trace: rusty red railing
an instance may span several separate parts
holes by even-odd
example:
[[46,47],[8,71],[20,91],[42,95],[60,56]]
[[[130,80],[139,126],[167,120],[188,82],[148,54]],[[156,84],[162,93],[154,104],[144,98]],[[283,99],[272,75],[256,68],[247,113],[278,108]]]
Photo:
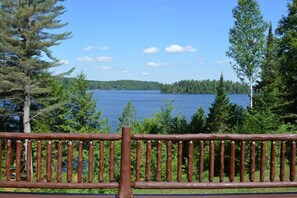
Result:
[[19,133],[0,133],[0,187],[33,188],[80,188],[85,189],[94,188],[118,188],[118,197],[132,197],[132,188],[138,189],[143,188],[163,189],[167,188],[184,189],[245,188],[264,188],[297,187],[296,176],[296,134],[204,134],[162,135],[132,135],[129,127],[123,127],[122,135],[114,134],[73,134],[45,133],[39,134],[33,133],[29,134]]

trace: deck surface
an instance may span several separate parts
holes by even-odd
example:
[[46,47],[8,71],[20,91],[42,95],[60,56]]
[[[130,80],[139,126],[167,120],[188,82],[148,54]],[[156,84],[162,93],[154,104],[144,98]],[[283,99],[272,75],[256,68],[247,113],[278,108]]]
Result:
[[[253,193],[231,194],[212,194],[204,195],[206,194],[184,195],[165,195],[161,194],[157,195],[145,195],[135,194],[134,197],[137,198],[157,198],[155,197],[162,198],[215,198],[251,198],[255,197],[260,198],[297,198],[297,192],[295,193],[290,192],[290,193],[283,192],[283,193]],[[18,193],[4,192],[0,192],[0,197],[3,198],[57,198],[55,197],[62,198],[116,198],[116,195],[97,195],[91,194],[93,195],[83,194],[59,194],[37,193],[33,194],[29,193]]]

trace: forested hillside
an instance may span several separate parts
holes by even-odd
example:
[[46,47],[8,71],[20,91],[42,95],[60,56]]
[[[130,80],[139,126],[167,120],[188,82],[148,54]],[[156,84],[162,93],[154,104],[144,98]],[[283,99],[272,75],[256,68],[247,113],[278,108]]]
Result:
[[90,89],[95,90],[93,89],[108,90],[160,90],[160,89],[162,85],[161,83],[156,82],[129,80],[119,80],[115,81],[89,81]]
[[[174,93],[197,94],[211,94],[216,93],[216,88],[219,82],[218,80],[204,80],[200,81],[196,80],[185,80],[173,83],[174,84],[164,84],[157,82],[147,81],[125,80],[119,80],[117,81],[89,81],[89,85],[91,90],[97,89],[102,90],[161,90],[162,93]],[[228,81],[224,81],[224,85],[226,89],[227,93],[241,94],[245,94],[249,92],[248,85],[237,82]]]
[[[176,93],[195,94],[209,94],[216,93],[216,88],[219,84],[219,80],[204,80],[200,81],[194,80],[182,80],[184,81],[175,82],[174,84],[170,85],[167,84],[162,86],[161,91],[161,93]],[[228,81],[224,81],[224,86],[226,90],[227,93],[238,94],[247,94],[249,90],[248,85],[237,82]]]

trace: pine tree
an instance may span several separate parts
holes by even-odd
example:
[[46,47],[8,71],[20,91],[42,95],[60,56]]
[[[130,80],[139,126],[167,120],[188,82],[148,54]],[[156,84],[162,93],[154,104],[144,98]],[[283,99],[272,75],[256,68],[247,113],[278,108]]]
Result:
[[[0,96],[1,100],[6,101],[6,113],[14,118],[18,118],[20,124],[18,129],[27,133],[31,133],[31,121],[37,114],[46,111],[44,104],[47,100],[51,98],[49,95],[51,91],[48,87],[48,82],[52,81],[52,76],[48,69],[58,65],[58,60],[52,56],[52,52],[50,51],[50,47],[60,44],[60,41],[69,38],[70,33],[53,33],[53,29],[58,29],[64,26],[58,18],[61,15],[65,12],[63,6],[59,4],[60,0],[44,0],[46,1],[33,0],[29,1],[25,0],[0,0],[0,79],[1,83],[0,88]],[[34,106],[35,113],[32,111]]]
[[207,120],[207,131],[210,133],[222,133],[226,132],[231,129],[230,128],[229,124],[230,114],[230,103],[225,90],[223,80],[223,75],[221,75],[220,80],[220,82],[217,88],[217,92],[216,95],[215,100],[211,105],[209,109],[209,114]]
[[[275,126],[279,124],[280,119],[278,114],[280,114],[280,108],[283,104],[283,101],[280,100],[279,90],[280,84],[278,56],[277,54],[278,50],[277,51],[278,46],[273,34],[271,23],[270,25],[266,45],[265,54],[265,58],[261,67],[261,71],[260,80],[256,87],[256,93],[254,103],[254,110],[248,113],[257,117],[257,116],[262,119],[257,119],[262,123],[268,123],[265,128],[270,131],[272,130],[276,130]],[[274,120],[274,123],[269,121]]]
[[197,134],[198,133],[205,133],[206,128],[205,130],[206,120],[205,113],[202,107],[200,107],[197,112],[193,115],[189,126],[189,133]]
[[273,34],[272,24],[270,23],[267,40],[266,43],[265,56],[263,64],[261,66],[261,70],[260,77],[261,81],[259,83],[258,88],[262,91],[266,91],[267,89],[275,87],[279,75],[278,73],[278,69],[277,50],[277,44]]
[[276,31],[280,38],[279,46],[280,68],[280,76],[281,80],[280,81],[283,86],[281,92],[283,102],[289,103],[283,108],[283,112],[287,115],[286,122],[292,122],[297,123],[297,56],[296,58],[297,50],[297,0],[292,0],[288,5],[288,15],[283,17],[279,22],[279,25]]
[[70,101],[68,109],[70,110],[70,116],[69,118],[72,122],[71,127],[74,131],[71,132],[82,132],[80,133],[89,132],[94,132],[105,131],[109,130],[108,121],[101,119],[101,112],[96,110],[96,101],[92,97],[93,93],[88,91],[89,87],[88,81],[86,79],[86,75],[83,73],[79,73],[75,79],[71,79],[69,83],[70,83]]
[[122,127],[125,126],[130,126],[132,129],[133,130],[137,125],[138,124],[137,119],[137,113],[131,101],[128,101],[126,105],[123,110],[121,117],[119,118],[120,124],[118,125],[117,132],[121,132]]
[[267,23],[263,19],[259,6],[256,0],[238,0],[238,5],[233,10],[233,16],[236,20],[233,28],[230,29],[229,36],[229,41],[230,45],[228,51],[226,52],[227,56],[234,60],[231,64],[242,82],[246,79],[248,81],[250,89],[250,106],[252,109],[253,103],[253,86],[257,78],[258,78],[260,66],[262,63],[264,55],[265,37],[265,32],[267,28]]
[[89,86],[88,82],[84,73],[80,73],[74,78],[61,80],[52,83],[53,90],[53,96],[59,96],[60,100],[63,100],[64,103],[46,115],[37,119],[33,121],[34,131],[45,131],[56,132],[73,133],[77,132],[82,133],[87,133],[106,132],[110,130],[110,128],[108,124],[108,120],[101,118],[102,111],[97,111],[96,106],[96,99],[95,101],[92,96],[94,94],[88,90]]

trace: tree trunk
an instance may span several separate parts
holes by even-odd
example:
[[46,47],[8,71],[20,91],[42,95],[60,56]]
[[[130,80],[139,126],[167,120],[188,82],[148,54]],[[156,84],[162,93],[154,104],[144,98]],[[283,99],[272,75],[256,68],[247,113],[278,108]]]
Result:
[[[23,123],[24,133],[31,133],[30,116],[30,106],[31,102],[30,95],[28,91],[29,89],[29,85],[25,85],[25,89],[27,93],[25,97],[24,105],[23,110],[24,115],[23,116]],[[27,162],[27,155],[28,139],[25,139],[24,146],[24,150],[25,162]],[[33,173],[33,170],[31,166],[31,170]],[[31,161],[31,165],[32,167],[32,163]]]
[[250,107],[252,110],[253,106],[253,90],[252,81],[250,81]]

